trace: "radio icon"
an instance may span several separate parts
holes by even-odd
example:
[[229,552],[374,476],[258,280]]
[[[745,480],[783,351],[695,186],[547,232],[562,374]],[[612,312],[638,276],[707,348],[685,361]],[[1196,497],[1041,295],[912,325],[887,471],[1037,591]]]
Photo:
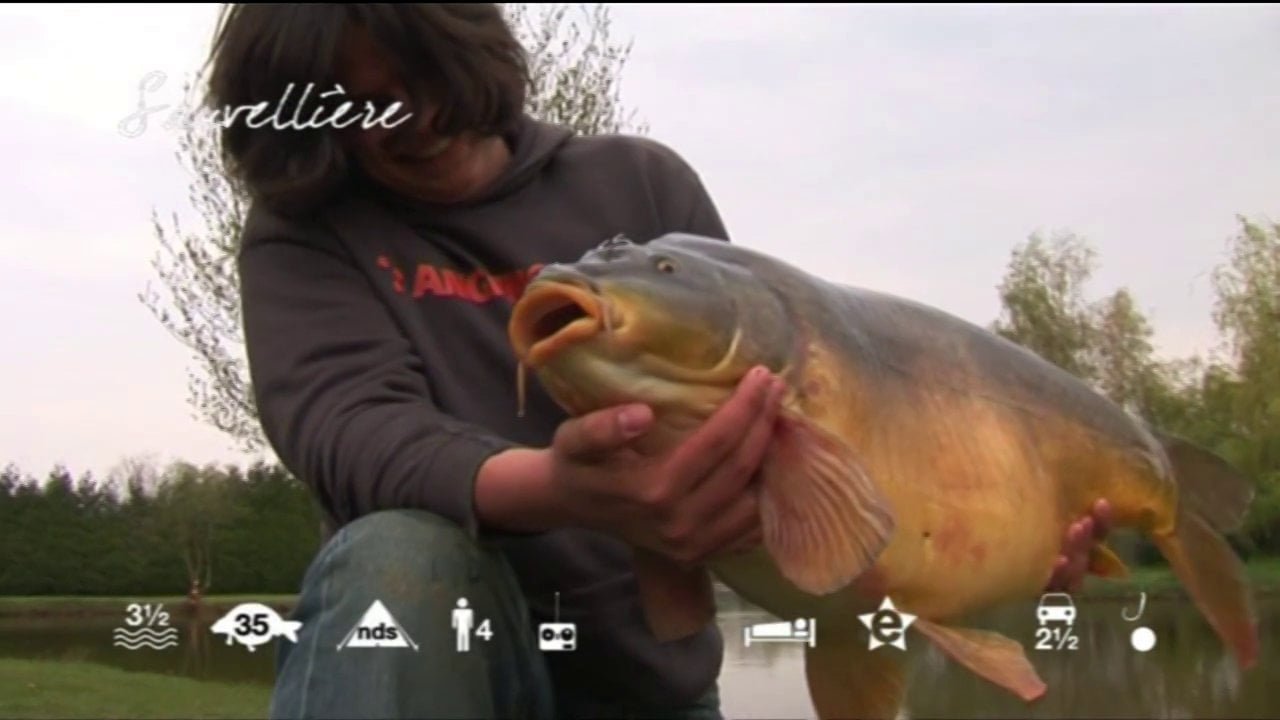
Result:
[[576,626],[572,623],[542,623],[539,629],[539,650],[550,652],[565,651],[572,651],[576,649]]
[[576,650],[577,631],[576,624],[572,623],[560,622],[559,609],[559,592],[555,593],[555,622],[543,623],[539,625],[538,632],[539,650],[546,652],[567,652]]

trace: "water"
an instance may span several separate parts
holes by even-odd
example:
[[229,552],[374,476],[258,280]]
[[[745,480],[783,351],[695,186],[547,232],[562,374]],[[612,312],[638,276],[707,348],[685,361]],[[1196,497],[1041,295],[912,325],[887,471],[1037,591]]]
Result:
[[[1198,614],[1184,599],[1150,599],[1137,623],[1124,620],[1121,611],[1135,612],[1137,601],[1080,600],[1073,630],[1077,640],[1076,650],[1036,650],[1035,605],[1014,606],[975,619],[972,626],[1001,632],[1021,642],[1050,691],[1044,700],[1030,708],[939,656],[919,634],[907,634],[907,657],[911,658],[907,715],[911,718],[937,717],[960,718],[1280,718],[1280,595],[1260,598],[1262,653],[1257,669],[1242,675]],[[124,607],[118,615],[88,618],[0,619],[0,656],[99,662],[126,669],[182,675],[200,679],[271,684],[274,654],[269,646],[252,653],[239,645],[229,646],[208,631],[209,620],[190,622],[174,618],[181,631],[177,649],[129,651],[111,646],[112,630],[122,624]],[[756,623],[777,620],[729,596],[720,598],[727,653],[721,683],[724,713],[731,718],[814,718],[804,678],[803,648],[794,643],[743,644],[743,628]],[[1158,644],[1148,653],[1137,652],[1131,645],[1131,633],[1141,625],[1153,630]],[[895,648],[880,648],[877,653],[901,653]]]

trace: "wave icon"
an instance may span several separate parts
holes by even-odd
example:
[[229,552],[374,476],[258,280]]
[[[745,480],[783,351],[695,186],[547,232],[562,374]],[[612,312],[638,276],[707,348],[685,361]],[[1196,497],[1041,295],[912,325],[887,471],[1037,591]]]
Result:
[[116,628],[113,632],[113,645],[131,650],[136,650],[143,647],[159,650],[175,647],[178,643],[178,629],[174,627],[168,627],[164,629],[154,629],[147,627],[142,627],[132,631],[124,628]]

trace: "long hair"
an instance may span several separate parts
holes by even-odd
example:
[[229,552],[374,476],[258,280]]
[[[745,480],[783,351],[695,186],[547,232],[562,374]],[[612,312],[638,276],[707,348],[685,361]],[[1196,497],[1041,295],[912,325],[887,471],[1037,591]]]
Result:
[[[444,136],[467,130],[493,135],[510,129],[520,119],[530,84],[527,57],[496,4],[240,4],[223,8],[208,62],[212,67],[205,104],[226,118],[225,110],[264,104],[275,107],[289,91],[289,117],[312,118],[316,108],[325,107],[324,118],[341,103],[319,97],[336,86],[340,74],[341,49],[348,30],[365,30],[396,67],[417,107],[430,100],[440,105],[432,129]],[[329,126],[309,130],[280,129],[269,123],[249,123],[243,113],[221,127],[222,160],[228,173],[258,201],[283,214],[309,213],[347,185],[358,171],[336,128]],[[391,101],[371,99],[381,112]],[[301,102],[303,87],[316,89]]]

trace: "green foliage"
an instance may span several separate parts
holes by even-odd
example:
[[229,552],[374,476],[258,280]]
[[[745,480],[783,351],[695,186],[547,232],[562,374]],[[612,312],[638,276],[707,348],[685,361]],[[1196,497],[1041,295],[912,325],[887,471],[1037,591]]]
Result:
[[0,474],[0,595],[186,595],[193,578],[215,582],[219,593],[294,593],[322,538],[321,517],[305,486],[277,467],[258,464],[243,472],[236,467],[217,468],[175,463],[162,470],[143,462],[129,461],[102,483],[86,475],[76,482],[65,468],[55,467],[42,483],[11,465]]
[[1083,286],[1094,269],[1096,254],[1082,238],[1068,232],[1048,239],[1034,233],[1027,242],[1015,249],[1006,275],[999,288],[1004,313],[994,324],[995,332],[1036,352],[1046,359],[1081,377],[1091,378],[1094,372],[1088,360],[1091,325],[1089,309],[1084,299]]
[[1130,292],[1122,288],[1096,305],[1091,314],[1087,335],[1089,342],[1088,365],[1101,392],[1123,407],[1141,415],[1149,415],[1155,394],[1160,392],[1159,368],[1153,358],[1152,328],[1136,305]]
[[1241,231],[1229,243],[1229,262],[1214,272],[1214,283],[1218,296],[1213,318],[1226,339],[1233,361],[1230,377],[1231,398],[1223,400],[1231,406],[1234,432],[1249,443],[1249,451],[1241,460],[1256,472],[1271,472],[1280,468],[1280,224],[1261,225],[1240,217]]
[[[224,174],[220,159],[221,147],[215,123],[197,121],[185,123],[176,156],[181,166],[193,177],[189,193],[191,206],[203,219],[203,226],[194,232],[183,229],[175,212],[168,228],[153,211],[153,226],[160,246],[151,266],[167,292],[162,295],[149,284],[138,297],[162,325],[190,352],[193,364],[188,373],[188,401],[202,420],[226,435],[242,449],[253,454],[269,448],[262,434],[247,366],[241,327],[239,282],[235,262],[248,201],[247,195]],[[579,6],[580,20],[567,20],[568,6],[540,5],[536,20],[524,4],[507,4],[504,9],[515,33],[529,53],[532,86],[526,108],[532,116],[567,126],[583,135],[620,132],[646,133],[647,125],[632,126],[633,113],[624,111],[620,97],[620,77],[630,52],[630,45],[619,45],[611,39],[609,10],[602,6]],[[191,82],[185,88],[191,97]]]

